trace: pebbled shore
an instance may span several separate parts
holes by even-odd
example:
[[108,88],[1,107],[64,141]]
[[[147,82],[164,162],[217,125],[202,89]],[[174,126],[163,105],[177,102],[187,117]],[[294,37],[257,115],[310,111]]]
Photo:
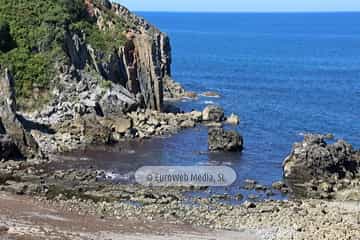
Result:
[[[168,231],[179,237],[183,236],[175,230],[184,224],[197,229],[203,229],[210,235],[215,230],[255,233],[254,239],[312,239],[316,240],[323,239],[356,239],[360,234],[360,206],[355,202],[344,202],[313,200],[298,200],[246,202],[240,205],[230,205],[221,202],[216,195],[209,198],[195,198],[190,202],[183,197],[183,193],[190,189],[180,188],[147,188],[136,185],[121,185],[99,180],[99,172],[95,170],[78,170],[47,172],[45,162],[9,162],[1,163],[1,176],[9,176],[0,179],[0,190],[26,196],[16,196],[3,193],[7,196],[25,198],[35,202],[36,206],[44,206],[50,209],[60,209],[61,214],[74,214],[78,216],[85,216],[98,221],[104,221],[98,232],[106,231],[108,221],[112,222],[114,218],[127,222],[134,220],[148,222],[161,225],[162,222],[172,223]],[[2,215],[2,223],[9,227],[6,223],[14,221],[15,226],[20,227],[22,223],[16,221],[16,215]],[[67,239],[59,237],[63,233],[55,232],[54,239]],[[92,239],[81,235],[77,239]],[[280,183],[273,186],[278,188]],[[149,231],[154,234],[154,230]]]

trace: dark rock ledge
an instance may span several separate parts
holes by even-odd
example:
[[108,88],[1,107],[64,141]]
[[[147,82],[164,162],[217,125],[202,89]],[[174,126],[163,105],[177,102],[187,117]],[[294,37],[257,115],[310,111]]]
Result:
[[330,144],[325,140],[332,136],[315,134],[306,134],[302,143],[295,143],[290,154],[285,160],[283,164],[284,172],[284,177],[297,195],[302,196],[320,198],[332,198],[344,200],[360,200],[360,151],[355,149],[348,143],[343,140],[339,140],[334,143]]

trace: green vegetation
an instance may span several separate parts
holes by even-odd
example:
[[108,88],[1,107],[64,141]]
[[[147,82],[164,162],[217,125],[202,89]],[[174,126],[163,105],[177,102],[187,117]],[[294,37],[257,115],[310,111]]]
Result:
[[107,80],[101,80],[100,85],[101,88],[105,90],[107,90],[111,88],[112,84],[112,82]]
[[[66,31],[76,32],[80,34],[85,34],[87,42],[92,45],[96,52],[107,54],[124,43],[124,37],[122,33],[124,25],[121,19],[112,15],[112,12],[98,5],[106,14],[106,18],[111,18],[113,25],[102,30],[98,28],[94,18],[89,15],[88,10],[83,0],[38,0],[34,1],[24,0],[0,0],[0,64],[10,67],[14,74],[16,81],[16,92],[19,102],[26,102],[28,99],[35,103],[43,102],[50,97],[47,93],[52,88],[51,84],[55,76],[55,63],[69,61],[67,54],[63,51],[64,36]],[[34,89],[39,91],[43,94],[34,94]],[[94,4],[99,4],[96,0]]]
[[98,28],[96,24],[86,21],[80,21],[70,25],[70,31],[76,32],[80,34],[85,33],[87,41],[93,48],[106,54],[109,54],[113,52],[114,48],[124,45],[125,39],[122,34],[123,28],[119,25],[115,25],[113,29],[108,28],[102,31]]

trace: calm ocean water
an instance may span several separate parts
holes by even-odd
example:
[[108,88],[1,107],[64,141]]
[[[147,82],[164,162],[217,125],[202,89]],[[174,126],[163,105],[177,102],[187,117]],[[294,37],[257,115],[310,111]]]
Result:
[[[141,144],[130,145],[128,148],[136,152],[126,153],[93,151],[87,154],[101,167],[118,171],[123,173],[136,170],[139,166],[152,164],[157,165],[226,164],[235,168],[239,176],[238,185],[244,178],[253,178],[266,185],[282,178],[282,161],[291,149],[293,143],[302,139],[301,134],[305,132],[332,133],[338,138],[343,138],[359,148],[360,140],[360,13],[302,14],[224,14],[174,13],[138,13],[170,35],[173,51],[173,77],[189,90],[198,92],[217,91],[223,96],[218,99],[201,98],[197,101],[178,104],[185,110],[197,109],[201,110],[210,101],[222,105],[228,114],[233,112],[241,116],[241,124],[238,129],[245,138],[245,149],[243,153],[215,154],[199,154],[207,150],[207,133],[205,127],[186,131],[169,139],[157,139]],[[233,194],[239,190],[237,186],[230,190]]]

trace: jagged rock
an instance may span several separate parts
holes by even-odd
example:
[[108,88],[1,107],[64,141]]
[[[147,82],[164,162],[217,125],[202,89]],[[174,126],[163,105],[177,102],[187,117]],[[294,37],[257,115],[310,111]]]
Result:
[[10,159],[12,156],[15,157],[19,155],[17,147],[8,135],[0,134],[0,160],[3,159]]
[[226,131],[222,128],[219,128],[215,127],[216,128],[210,128],[208,134],[208,146],[210,151],[242,151],[243,149],[243,139],[241,135],[235,131]]
[[190,120],[186,120],[182,122],[181,122],[180,126],[182,127],[180,128],[192,128],[196,126],[196,123],[192,120],[188,119]]
[[132,128],[132,121],[129,119],[121,117],[116,117],[118,118],[106,118],[102,120],[100,120],[101,124],[109,128],[114,132],[121,134],[123,134],[127,132],[128,130]]
[[11,74],[8,69],[2,69],[0,65],[0,117],[1,127],[4,133],[6,133],[11,139],[13,141],[22,157],[27,158],[32,158],[38,154],[38,146],[36,142],[29,132],[25,129],[23,125],[20,121],[16,113],[16,106],[15,95],[14,80]]
[[75,146],[79,145],[102,144],[107,144],[112,142],[112,132],[110,128],[101,124],[98,119],[89,116],[71,120],[59,124],[54,127],[58,130],[55,135],[56,141],[61,145],[60,147],[62,151],[71,150]]
[[9,227],[4,225],[0,224],[0,235],[4,233],[7,233],[9,231]]
[[219,98],[220,96],[220,94],[216,92],[208,91],[201,94],[201,95],[206,97],[210,97]]
[[106,116],[111,116],[123,114],[132,110],[136,109],[137,105],[137,101],[135,100],[133,95],[126,89],[123,87],[119,85],[115,85],[108,89],[101,99],[99,103],[102,113]]
[[233,113],[228,117],[227,116],[226,123],[233,125],[239,125],[240,121],[240,118],[236,115]]
[[83,69],[86,65],[88,58],[88,52],[85,40],[83,38],[76,34],[72,34],[66,31],[65,36],[65,42],[64,47],[65,45],[65,50],[69,56],[72,64],[77,68],[79,69]]
[[[304,136],[304,141],[299,143],[295,143],[290,154],[285,160],[283,164],[284,176],[286,179],[294,189],[294,191],[302,191],[301,194],[310,195],[314,197],[327,194],[336,190],[334,187],[341,179],[348,179],[349,182],[359,177],[360,163],[359,151],[354,150],[351,145],[341,139],[332,144],[328,144],[325,140],[326,136],[313,134],[308,134]],[[298,189],[293,186],[304,184],[305,189]]]
[[213,105],[209,105],[204,109],[202,114],[203,116],[203,121],[221,122],[224,120],[224,110],[219,106]]
[[318,135],[309,134],[304,137],[304,142],[294,144],[292,151],[288,157],[285,160],[283,165],[284,169],[284,177],[291,179],[298,179],[306,182],[316,178],[327,178],[336,175],[340,178],[350,177],[354,177],[359,169],[360,160],[354,159],[356,151],[354,151],[351,145],[342,140],[340,140],[333,144],[327,144],[323,135]]
[[180,84],[169,78],[166,78],[164,82],[164,95],[165,99],[178,99],[183,98],[186,91],[185,90]]
[[273,183],[272,184],[272,188],[276,190],[281,190],[282,188],[286,188],[286,184],[282,181],[278,181]]
[[6,181],[6,185],[5,189],[6,191],[14,193],[14,194],[23,195],[26,191],[28,187],[27,183],[18,182],[10,181]]
[[243,204],[244,207],[248,209],[255,208],[256,208],[256,204],[252,202],[247,201],[246,200]]
[[197,122],[201,122],[203,119],[202,112],[198,111],[193,111],[189,114],[191,114],[193,120]]

